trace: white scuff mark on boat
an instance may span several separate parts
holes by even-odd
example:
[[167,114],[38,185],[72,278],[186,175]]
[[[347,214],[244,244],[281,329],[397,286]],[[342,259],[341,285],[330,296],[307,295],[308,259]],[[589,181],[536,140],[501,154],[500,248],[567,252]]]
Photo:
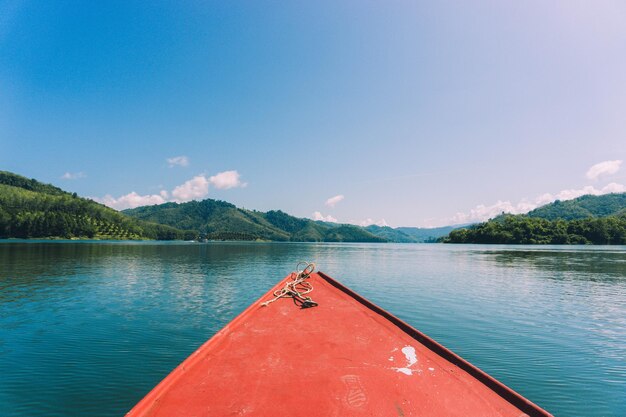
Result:
[[392,357],[391,355],[388,360],[391,361],[395,360],[394,359],[393,355]]
[[399,372],[403,373],[407,375],[412,375],[412,370],[411,370],[407,368],[396,368],[396,371]]
[[430,371],[434,371],[435,369],[431,367],[429,367],[428,370]]
[[415,348],[411,346],[405,346],[402,350],[407,360],[407,367],[409,367],[416,363],[417,363],[417,358]]
[[422,371],[410,369],[410,367],[418,362],[416,352],[414,347],[410,346],[406,346],[402,348],[402,351],[405,356],[407,363],[405,367],[399,368],[391,368],[397,371],[407,375],[411,375],[415,372],[419,373]]

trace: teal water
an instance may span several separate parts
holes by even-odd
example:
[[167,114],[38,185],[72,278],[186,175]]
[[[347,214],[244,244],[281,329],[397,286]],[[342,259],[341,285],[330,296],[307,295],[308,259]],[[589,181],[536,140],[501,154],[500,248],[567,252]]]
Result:
[[358,244],[238,243],[11,242],[0,242],[0,415],[7,417],[70,416],[122,416],[191,352],[293,269],[298,259],[318,262],[319,268],[427,334],[557,416],[626,416],[626,247],[572,247]]

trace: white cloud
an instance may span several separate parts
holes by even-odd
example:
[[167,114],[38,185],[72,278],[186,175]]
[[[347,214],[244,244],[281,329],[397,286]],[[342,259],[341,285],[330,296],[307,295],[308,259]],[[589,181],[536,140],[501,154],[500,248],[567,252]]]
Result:
[[70,180],[74,180],[82,178],[85,178],[86,176],[83,172],[79,172],[75,173],[65,172],[61,177],[61,179]]
[[459,212],[450,218],[435,220],[429,220],[426,222],[428,227],[460,224],[485,221],[502,213],[519,214],[523,214],[543,205],[559,200],[563,201],[573,199],[585,195],[602,195],[612,193],[617,193],[626,192],[626,185],[615,183],[611,183],[601,188],[596,188],[593,186],[585,186],[579,189],[565,189],[555,194],[547,193],[541,194],[531,201],[524,199],[515,204],[509,201],[498,201],[491,205],[479,205],[467,212]]
[[478,221],[483,221],[495,217],[503,212],[514,214],[519,214],[527,212],[537,207],[537,205],[526,201],[514,204],[509,201],[498,201],[491,205],[487,205],[481,204],[472,209],[467,213],[459,212],[444,222],[444,224],[460,224]]
[[312,219],[316,221],[320,221],[331,222],[336,223],[337,221],[338,220],[330,215],[326,216],[323,216],[321,212],[317,211],[315,211],[312,216]]
[[240,174],[236,170],[232,170],[228,171],[221,172],[215,175],[210,177],[208,180],[215,188],[220,189],[228,189],[238,187],[243,187],[247,186],[247,183],[241,183]]
[[609,183],[609,184],[602,188],[601,190],[601,194],[616,193],[621,193],[626,192],[626,186],[622,184],[616,183]]
[[329,198],[325,203],[325,205],[329,207],[335,207],[335,205],[344,199],[344,195],[340,195],[342,194]]
[[175,156],[177,157],[167,158],[166,160],[170,168],[174,167],[175,166],[180,166],[185,167],[189,165],[189,160],[187,156]]
[[351,223],[359,225],[363,227],[374,225],[381,226],[379,227],[389,226],[385,219],[381,219],[377,221],[374,220],[370,218],[367,218],[367,219],[359,221],[354,221]]
[[592,186],[586,186],[580,189],[569,189],[563,190],[554,195],[547,193],[539,197],[537,206],[542,205],[557,200],[570,200],[587,194],[596,195],[602,195],[612,193],[626,192],[626,188],[624,185],[616,183],[610,183],[599,189]]
[[197,176],[174,188],[175,189],[171,193],[174,201],[179,202],[184,202],[199,198],[203,198],[208,195],[209,187],[209,181],[204,175],[199,175]]
[[591,167],[586,173],[586,177],[591,180],[596,180],[602,176],[611,175],[616,173],[620,170],[620,166],[623,160],[612,160],[610,161],[604,161],[596,164]]
[[205,175],[198,175],[180,185],[175,187],[170,193],[165,190],[161,190],[158,194],[144,195],[140,195],[134,191],[118,198],[108,195],[101,198],[96,197],[92,199],[113,208],[120,210],[145,205],[162,204],[168,202],[176,202],[180,203],[207,197],[211,186],[220,189],[227,189],[235,187],[244,187],[248,184],[241,182],[240,175],[237,171],[225,171],[209,177]]
[[109,194],[102,198],[92,198],[93,200],[115,209],[120,210],[147,205],[163,204],[163,203],[167,202],[167,192],[163,190],[160,194],[146,195],[140,195],[134,191],[118,198],[114,198]]

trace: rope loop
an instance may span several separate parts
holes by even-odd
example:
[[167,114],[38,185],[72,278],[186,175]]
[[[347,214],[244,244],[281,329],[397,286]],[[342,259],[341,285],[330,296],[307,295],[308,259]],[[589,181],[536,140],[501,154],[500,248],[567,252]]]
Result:
[[[295,304],[301,308],[307,308],[319,305],[309,297],[304,295],[310,293],[313,289],[313,287],[309,281],[306,281],[315,270],[316,266],[314,263],[302,261],[296,265],[296,271],[290,273],[290,278],[282,289],[274,291],[274,298],[261,303],[261,306],[267,306],[281,298],[292,298]],[[303,266],[302,270],[298,269]]]

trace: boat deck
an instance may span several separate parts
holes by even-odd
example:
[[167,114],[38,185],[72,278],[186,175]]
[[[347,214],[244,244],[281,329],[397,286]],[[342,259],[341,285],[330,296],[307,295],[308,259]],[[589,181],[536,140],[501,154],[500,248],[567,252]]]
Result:
[[[288,298],[280,299],[264,308],[256,302],[202,346],[147,395],[127,416],[273,416],[463,416],[551,416],[546,412],[413,328],[359,296],[324,274],[314,273],[309,279],[314,288],[310,295],[320,306],[301,310]],[[259,301],[269,300],[274,290],[284,287],[284,279]]]

